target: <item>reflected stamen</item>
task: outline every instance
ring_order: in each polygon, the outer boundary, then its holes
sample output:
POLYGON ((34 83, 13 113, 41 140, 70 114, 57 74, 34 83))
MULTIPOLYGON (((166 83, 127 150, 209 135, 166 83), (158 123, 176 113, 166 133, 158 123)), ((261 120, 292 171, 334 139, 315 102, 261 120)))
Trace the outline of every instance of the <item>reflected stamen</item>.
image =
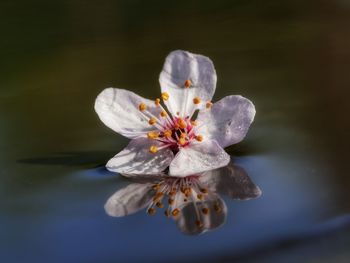
MULTIPOLYGON (((146 211, 151 215, 155 214, 156 208, 160 209, 165 208, 164 212, 165 216, 169 217, 171 216, 175 218, 180 215, 182 207, 189 204, 190 201, 194 208, 195 223, 197 227, 202 228, 204 225, 201 216, 207 216, 210 211, 209 207, 203 205, 204 203, 210 196, 207 188, 202 187, 199 180, 199 176, 189 176, 184 178, 174 177, 165 177, 151 187, 156 191, 151 203, 146 211), (168 199, 166 203, 162 202, 163 197, 168 199), (167 207, 164 207, 167 203, 167 207)), ((213 210, 218 213, 222 211, 220 205, 217 201, 213 206, 213 210)))

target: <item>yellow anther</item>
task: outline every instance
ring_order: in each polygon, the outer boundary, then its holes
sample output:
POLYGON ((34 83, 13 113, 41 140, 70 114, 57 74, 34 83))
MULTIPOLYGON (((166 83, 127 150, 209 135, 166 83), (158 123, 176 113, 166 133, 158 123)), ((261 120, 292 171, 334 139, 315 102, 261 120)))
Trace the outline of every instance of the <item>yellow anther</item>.
POLYGON ((151 119, 150 117, 149 123, 150 125, 154 125, 157 121, 156 119, 152 117, 151 119))
POLYGON ((191 191, 192 193, 191 188, 186 188, 184 191, 185 196, 188 197, 191 193, 191 191))
POLYGON ((197 197, 200 201, 201 200, 203 199, 203 195, 202 194, 198 194, 197 197))
POLYGON ((149 148, 149 152, 151 153, 155 153, 158 152, 158 147, 154 145, 153 145, 149 148))
POLYGON ((155 100, 155 105, 158 106, 160 105, 160 100, 161 99, 157 98, 155 100))
POLYGON ((175 208, 172 212, 172 214, 174 217, 177 216, 180 212, 180 210, 176 208, 176 210, 175 208))
POLYGON ((141 111, 145 111, 147 108, 146 104, 142 103, 140 103, 139 106, 139 110, 141 111))
POLYGON ((160 113, 161 117, 166 117, 168 115, 166 111, 163 111, 160 113))
POLYGON ((161 199, 164 194, 161 192, 157 192, 155 196, 154 195, 153 200, 155 202, 160 200, 158 199, 161 199))
POLYGON ((186 138, 187 137, 187 133, 181 133, 180 136, 180 138, 186 138))
POLYGON ((222 212, 221 211, 221 208, 219 204, 215 204, 214 206, 214 210, 218 213, 222 212))
POLYGON ((160 186, 161 185, 157 184, 152 186, 153 190, 159 190, 160 186))
POLYGON ((203 136, 201 135, 197 135, 195 138, 196 140, 200 142, 203 141, 203 136))
POLYGON ((203 227, 203 223, 201 221, 197 220, 196 219, 195 224, 198 226, 196 227, 202 228, 203 227))
POLYGON ((173 137, 172 136, 172 131, 171 130, 168 130, 164 131, 164 137, 169 138, 173 137))
POLYGON ((193 97, 193 103, 197 105, 197 104, 201 103, 201 99, 199 97, 195 97, 194 99, 193 97))
POLYGON ((167 101, 169 98, 169 94, 167 92, 163 92, 161 95, 162 99, 165 101, 167 101))
POLYGON ((191 123, 193 126, 197 126, 198 124, 198 122, 193 120, 192 119, 191 123))
POLYGON ((213 103, 209 101, 206 103, 206 108, 209 109, 213 106, 213 103))
POLYGON ((169 192, 169 196, 174 196, 176 193, 177 192, 173 190, 169 192))
POLYGON ((178 141, 181 146, 182 144, 182 146, 186 144, 186 139, 184 138, 180 138, 178 141))
POLYGON ((185 120, 181 118, 178 119, 178 124, 181 129, 183 129, 187 127, 187 124, 185 120))
POLYGON ((178 124, 175 124, 174 127, 175 130, 179 130, 179 128, 180 128, 178 124))
POLYGON ((207 215, 209 213, 209 209, 207 208, 202 208, 202 210, 203 214, 207 215))
POLYGON ((191 81, 188 79, 187 79, 184 84, 186 88, 189 88, 191 85, 191 81))
POLYGON ((152 208, 150 208, 147 210, 148 214, 153 215, 156 213, 156 209, 151 207, 152 208))
POLYGON ((201 188, 200 190, 201 192, 206 194, 207 192, 208 194, 208 190, 205 188, 201 188))
POLYGON ((163 208, 164 206, 161 202, 157 202, 156 205, 158 208, 163 208))
POLYGON ((174 199, 169 198, 168 200, 168 204, 171 205, 174 203, 174 199))
POLYGON ((151 131, 147 133, 147 137, 150 139, 155 139, 159 137, 159 133, 154 131, 151 131))

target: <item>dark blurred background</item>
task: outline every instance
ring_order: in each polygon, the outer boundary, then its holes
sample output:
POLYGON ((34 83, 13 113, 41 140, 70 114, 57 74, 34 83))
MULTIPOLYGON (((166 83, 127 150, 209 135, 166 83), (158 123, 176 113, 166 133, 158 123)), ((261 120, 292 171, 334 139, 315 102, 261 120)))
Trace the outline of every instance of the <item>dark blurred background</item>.
POLYGON ((350 114, 350 0, 320 0, 300 1, 296 0, 158 1, 84 1, 78 0, 44 1, 1 0, 0 5, 0 230, 0 262, 134 262, 138 261, 221 262, 349 262, 350 228, 349 156, 350 114), (230 94, 240 94, 252 100, 257 108, 256 118, 245 141, 228 149, 237 164, 245 168, 253 179, 264 191, 260 199, 247 202, 228 201, 229 215, 226 225, 216 231, 197 237, 182 236, 172 222, 160 216, 149 218, 143 213, 120 219, 110 218, 104 213, 103 206, 108 197, 129 182, 102 169, 106 161, 126 145, 127 140, 102 125, 93 110, 94 99, 101 90, 110 86, 128 89, 149 98, 155 98, 159 93, 158 77, 167 54, 174 49, 182 49, 208 56, 213 60, 218 74, 218 83, 215 100, 230 94))

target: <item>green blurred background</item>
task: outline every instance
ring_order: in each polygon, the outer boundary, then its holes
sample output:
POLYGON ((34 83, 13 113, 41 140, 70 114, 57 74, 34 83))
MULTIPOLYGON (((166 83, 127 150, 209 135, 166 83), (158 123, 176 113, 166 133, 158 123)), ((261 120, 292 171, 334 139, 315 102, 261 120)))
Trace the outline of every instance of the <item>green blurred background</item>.
MULTIPOLYGON (((78 238, 74 252, 65 248, 51 230, 61 227, 73 218, 84 221, 85 227, 74 232, 68 227, 61 238, 74 239, 73 234, 83 239, 84 233, 94 225, 89 220, 106 223, 111 228, 120 222, 106 217, 103 210, 104 200, 126 181, 116 177, 97 172, 92 176, 83 173, 100 166, 126 145, 127 140, 109 130, 98 119, 93 109, 94 99, 101 90, 110 86, 128 89, 149 98, 155 98, 159 93, 158 77, 167 54, 174 49, 182 49, 208 56, 213 60, 218 74, 218 83, 215 101, 228 94, 240 94, 252 100, 258 109, 256 119, 245 141, 228 149, 261 186, 265 195, 248 214, 254 216, 255 208, 273 206, 277 202, 290 202, 295 199, 304 207, 292 213, 300 220, 305 215, 304 209, 313 215, 305 229, 348 213, 350 208, 349 150, 350 114, 350 0, 317 0, 303 1, 293 0, 170 1, 84 1, 80 0, 42 1, 1 0, 0 5, 0 191, 0 217, 3 230, 0 241, 4 262, 20 262, 21 256, 29 262, 45 262, 55 259, 59 262, 116 262, 117 253, 109 249, 94 249, 94 243, 82 245, 78 238), (290 187, 296 190, 284 195, 279 189, 290 187), (55 222, 53 226, 42 222, 55 222)), ((300 262, 332 262, 350 259, 346 249, 326 239, 328 257, 318 252, 305 253, 310 257, 296 258, 300 262)), ((261 258, 268 262, 282 262, 271 255, 279 254, 285 260, 297 255, 305 255, 298 250, 278 247, 270 252, 261 252, 261 258)), ((122 235, 112 237, 97 231, 90 234, 100 244, 118 242, 124 239, 122 235)), ((230 232, 224 228, 212 240, 209 235, 203 242, 203 250, 222 236, 222 242, 227 243, 230 232)), ((348 228, 339 232, 341 244, 349 243, 348 228)), ((241 260, 256 260, 238 248, 237 254, 241 260)), ((131 229, 146 218, 142 215, 126 226, 131 229)), ((231 250, 228 246, 226 250, 214 249, 211 253, 219 256, 231 250)), ((147 235, 140 230, 130 230, 130 236, 147 235)), ((195 248, 197 259, 206 255, 200 248, 195 248)), ((252 248, 257 243, 247 241, 247 248, 252 248)), ((276 207, 276 216, 285 213, 276 207)), ((272 240, 267 232, 262 238, 272 240)), ((121 261, 129 260, 125 252, 121 261)), ((168 221, 162 228, 172 227, 168 221)), ((291 221, 280 229, 289 228, 291 221)), ((177 235, 176 240, 187 242, 177 235)), ((252 221, 248 228, 258 223, 252 221)), ((179 251, 178 258, 184 261, 179 251)), ((275 221, 265 219, 273 225, 275 221)))

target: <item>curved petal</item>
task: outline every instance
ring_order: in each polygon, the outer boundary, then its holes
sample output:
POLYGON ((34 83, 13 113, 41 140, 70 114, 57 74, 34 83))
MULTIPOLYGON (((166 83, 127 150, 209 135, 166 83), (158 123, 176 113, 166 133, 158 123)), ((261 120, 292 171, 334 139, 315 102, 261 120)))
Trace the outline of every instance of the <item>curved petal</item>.
POLYGON ((146 207, 152 200, 154 194, 154 190, 152 188, 152 184, 141 184, 133 183, 122 189, 114 193, 107 201, 104 207, 107 214, 111 216, 118 217, 126 216, 127 215, 132 214, 146 207))
POLYGON ((202 202, 192 203, 192 202, 182 208, 181 212, 177 218, 175 218, 177 225, 181 232, 192 235, 203 233, 209 230, 217 228, 225 223, 227 215, 227 208, 225 203, 219 196, 212 194, 210 199, 202 202), (204 214, 200 212, 203 208, 207 208, 209 212, 208 214, 204 214))
POLYGON ((213 139, 217 141, 222 148, 240 142, 245 136, 250 126, 254 119, 255 113, 255 106, 250 100, 238 95, 233 95, 225 97, 213 105, 211 109, 204 110, 199 112, 197 120, 199 124, 203 123, 203 125, 198 128, 198 133, 202 134, 210 139, 213 139))
POLYGON ((149 111, 155 115, 160 111, 155 105, 153 101, 144 98, 132 92, 126 90, 114 88, 107 88, 98 95, 95 101, 95 110, 102 122, 108 127, 120 134, 128 138, 135 138, 151 130, 154 130, 143 117, 139 109, 139 104, 143 103, 147 105, 149 111))
POLYGON ((247 173, 243 168, 231 163, 225 167, 203 173, 199 180, 210 189, 213 191, 226 195, 234 199, 245 200, 256 198, 261 195, 261 191, 259 187, 251 180, 247 173))
POLYGON ((200 103, 204 106, 206 101, 211 100, 215 91, 217 78, 214 66, 211 60, 207 57, 180 50, 177 50, 170 53, 167 57, 164 64, 162 72, 160 74, 159 80, 162 92, 168 92, 169 96, 169 100, 167 101, 167 105, 172 114, 176 114, 178 112, 182 113, 186 103, 186 113, 189 114, 193 111, 195 105, 192 103, 193 97, 199 97, 204 103, 200 103), (191 80, 191 85, 189 89, 184 88, 186 80, 191 80))
POLYGON ((171 163, 169 169, 169 174, 172 176, 184 177, 190 175, 196 174, 210 170, 225 166, 230 162, 230 156, 214 141, 207 140, 199 143, 192 144, 186 147, 181 149, 177 154, 174 159, 171 163))
POLYGON ((156 141, 141 137, 131 140, 127 147, 125 148, 115 156, 107 162, 106 168, 111 171, 130 175, 131 174, 159 174, 168 167, 174 157, 174 156, 171 150, 167 148, 160 150, 155 153, 150 153, 149 149, 152 144, 158 146, 162 143, 156 141))

